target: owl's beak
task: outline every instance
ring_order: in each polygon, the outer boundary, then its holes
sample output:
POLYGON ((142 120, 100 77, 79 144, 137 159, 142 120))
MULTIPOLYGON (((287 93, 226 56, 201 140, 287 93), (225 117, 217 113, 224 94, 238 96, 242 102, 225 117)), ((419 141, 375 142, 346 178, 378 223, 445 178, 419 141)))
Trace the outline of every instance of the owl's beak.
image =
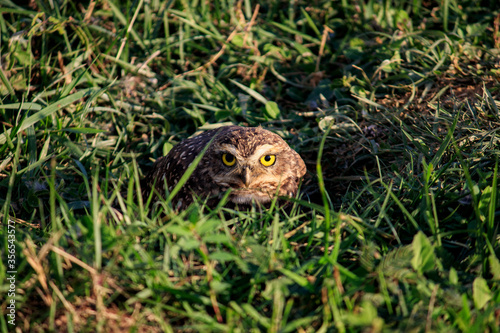
POLYGON ((244 182, 245 186, 248 188, 251 182, 251 173, 249 168, 248 167, 244 167, 242 171, 241 177, 244 182))

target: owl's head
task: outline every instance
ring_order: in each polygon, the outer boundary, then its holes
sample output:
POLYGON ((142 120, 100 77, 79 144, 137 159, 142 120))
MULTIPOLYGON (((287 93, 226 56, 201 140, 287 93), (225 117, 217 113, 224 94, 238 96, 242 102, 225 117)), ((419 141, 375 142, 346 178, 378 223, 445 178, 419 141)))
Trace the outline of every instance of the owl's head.
POLYGON ((219 132, 208 149, 203 159, 201 168, 210 180, 218 187, 219 193, 231 189, 229 200, 238 205, 247 205, 253 203, 264 204, 270 202, 275 195, 292 197, 296 194, 301 177, 305 174, 306 168, 302 159, 281 137, 260 127, 250 128, 232 126, 227 129, 219 132))

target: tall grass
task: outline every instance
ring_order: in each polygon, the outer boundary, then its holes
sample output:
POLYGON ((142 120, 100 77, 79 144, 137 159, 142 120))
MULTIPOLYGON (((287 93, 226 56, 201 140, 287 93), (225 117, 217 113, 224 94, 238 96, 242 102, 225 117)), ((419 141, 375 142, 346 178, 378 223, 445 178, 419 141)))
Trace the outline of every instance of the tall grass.
POLYGON ((497 332, 500 325, 500 273, 498 167, 500 13, 493 2, 349 1, 286 2, 218 1, 38 1, 20 4, 3 0, 0 9, 0 120, 1 255, 0 280, 2 331, 249 331, 291 332, 372 331, 438 331, 497 332), (140 181, 155 159, 167 153, 177 143, 196 132, 223 124, 261 125, 279 134, 305 159, 308 169, 299 197, 289 199, 289 206, 235 211, 220 205, 212 210, 201 200, 182 212, 173 209, 172 196, 165 201, 141 200, 140 181), (8 323, 8 226, 14 220, 16 253, 16 328, 8 323))

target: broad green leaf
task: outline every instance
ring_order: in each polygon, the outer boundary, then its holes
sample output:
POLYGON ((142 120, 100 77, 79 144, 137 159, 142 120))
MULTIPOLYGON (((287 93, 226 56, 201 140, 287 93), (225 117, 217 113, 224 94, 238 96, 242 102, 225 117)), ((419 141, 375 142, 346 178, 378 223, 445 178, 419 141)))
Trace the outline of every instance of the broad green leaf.
POLYGON ((135 296, 136 297, 140 299, 146 299, 150 297, 154 294, 152 290, 148 288, 146 289, 144 289, 138 292, 135 296))
POLYGON ((184 237, 180 239, 177 244, 185 251, 190 251, 201 248, 200 247, 200 243, 199 241, 195 239, 191 239, 185 238, 184 237))
POLYGON ((450 284, 455 285, 459 284, 458 283, 458 275, 456 270, 452 267, 451 268, 449 272, 449 278, 450 284))
POLYGON ((202 237, 202 240, 207 243, 229 243, 230 241, 229 237, 227 235, 223 234, 210 234, 212 235, 207 235, 202 237))
POLYGON ((234 261, 235 259, 235 255, 227 252, 222 251, 218 251, 210 254, 209 257, 212 260, 216 260, 222 262, 230 261, 234 261))
POLYGON ((176 225, 166 226, 165 230, 167 233, 172 234, 183 236, 192 236, 192 233, 187 228, 176 225))
POLYGON ((362 98, 366 99, 367 95, 367 94, 366 90, 362 87, 357 85, 353 85, 352 87, 351 85, 350 91, 355 95, 361 98, 362 98))
POLYGON ((221 221, 216 219, 209 219, 202 222, 203 223, 198 222, 196 225, 195 229, 196 231, 199 235, 203 235, 202 239, 205 240, 205 235, 207 232, 211 232, 221 227, 221 221))
POLYGON ((481 309, 490 301, 492 297, 491 295, 491 291, 489 288, 485 279, 481 277, 478 277, 474 280, 473 285, 473 298, 475 306, 477 309, 481 309))
POLYGON ((413 257, 411 261, 412 267, 419 273, 424 273, 435 268, 435 262, 436 258, 434 252, 434 248, 426 236, 422 232, 418 232, 415 236, 412 243, 413 257))
POLYGON ((478 205, 479 212, 480 214, 480 218, 482 222, 486 221, 489 211, 490 203, 492 195, 492 188, 491 186, 487 186, 482 192, 478 205))
POLYGON ((488 259, 489 259, 490 269, 491 274, 493 275, 493 279, 496 280, 500 280, 500 262, 498 258, 493 254, 491 254, 488 259))
POLYGON ((278 107, 277 103, 272 101, 268 101, 265 105, 265 114, 269 117, 273 119, 277 119, 279 117, 280 113, 279 107, 278 107))
POLYGON ((236 34, 231 41, 231 43, 239 47, 243 47, 244 38, 242 34, 236 34))
POLYGON ((367 301, 363 301, 356 312, 346 313, 344 319, 347 324, 354 326, 367 326, 372 325, 377 318, 378 317, 377 310, 371 302, 367 301))
POLYGON ((238 256, 228 252, 221 251, 217 251, 210 254, 209 255, 209 259, 214 260, 216 260, 220 262, 235 262, 241 270, 245 273, 249 273, 249 270, 248 263, 243 260, 238 256))
POLYGON ((307 278, 300 275, 290 270, 283 268, 282 268, 278 270, 285 275, 299 285, 303 287, 309 288, 313 288, 312 287, 310 283, 307 279, 307 278))
POLYGON ((163 156, 166 156, 173 147, 173 144, 169 142, 165 142, 163 146, 162 153, 163 151, 163 156))
POLYGON ((229 283, 219 281, 215 280, 213 280, 210 282, 210 286, 213 291, 218 294, 225 291, 230 289, 232 285, 229 283))
POLYGON ((291 44, 299 53, 302 57, 310 57, 314 55, 310 49, 300 43, 292 42, 291 44))
POLYGON ((335 121, 335 118, 332 116, 326 116, 320 120, 318 124, 318 126, 322 132, 324 132, 332 127, 335 121))

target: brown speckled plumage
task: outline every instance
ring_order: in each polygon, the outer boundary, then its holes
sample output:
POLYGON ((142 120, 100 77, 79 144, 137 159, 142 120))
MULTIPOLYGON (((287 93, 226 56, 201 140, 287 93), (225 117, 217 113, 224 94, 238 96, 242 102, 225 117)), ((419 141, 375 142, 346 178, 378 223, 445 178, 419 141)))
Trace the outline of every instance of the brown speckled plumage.
POLYGON ((235 126, 228 126, 207 131, 197 136, 185 140, 178 144, 165 156, 158 159, 153 166, 152 170, 145 178, 144 194, 148 196, 154 184, 157 195, 165 196, 166 190, 164 186, 166 184, 169 192, 173 189, 191 163, 209 142, 215 136, 202 159, 191 176, 173 200, 174 207, 183 209, 193 202, 193 194, 203 199, 209 198, 208 205, 216 205, 219 200, 228 189, 233 189, 228 200, 236 206, 246 206, 252 203, 263 204, 269 203, 279 188, 279 195, 292 197, 296 194, 299 182, 306 171, 305 164, 301 158, 281 137, 260 127, 250 128, 235 126), (275 163, 269 166, 262 165, 261 159, 268 155, 275 155, 275 163), (224 165, 222 157, 225 153, 231 160, 233 156, 236 160, 232 166, 224 165))

